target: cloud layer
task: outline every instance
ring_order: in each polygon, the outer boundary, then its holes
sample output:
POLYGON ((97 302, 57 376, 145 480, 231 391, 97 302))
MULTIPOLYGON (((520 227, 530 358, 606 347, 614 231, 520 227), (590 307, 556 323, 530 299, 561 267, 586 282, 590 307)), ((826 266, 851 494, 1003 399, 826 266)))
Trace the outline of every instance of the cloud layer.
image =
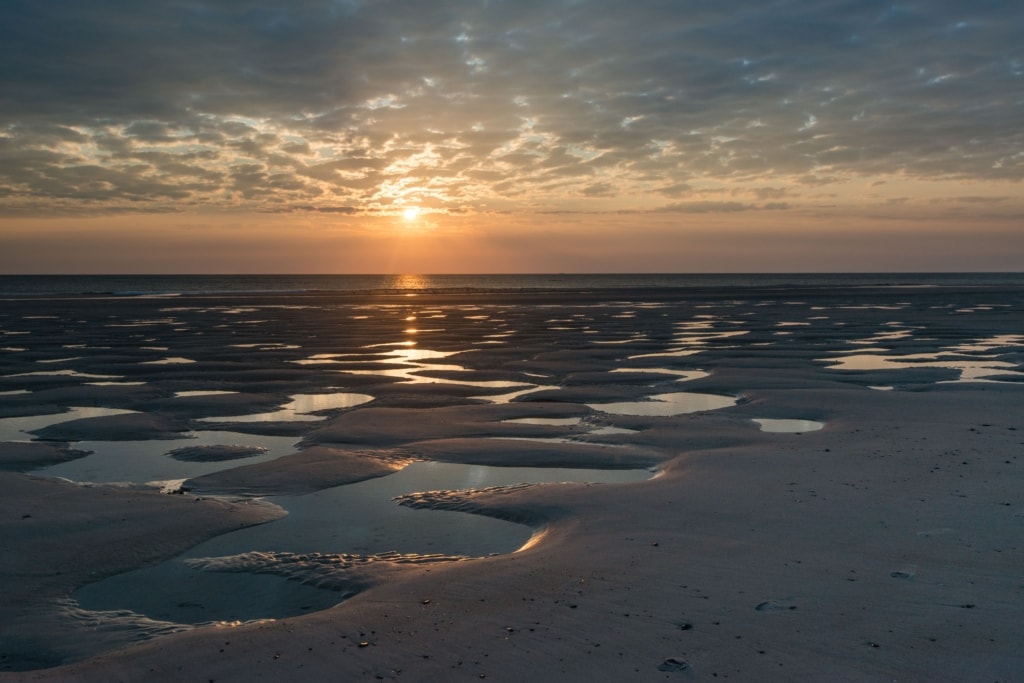
MULTIPOLYGON (((153 0, 6 0, 0 10, 0 205, 10 215, 232 208, 270 212, 316 212, 340 215, 389 214, 409 204, 442 213, 524 211, 700 213, 789 208, 823 200, 829 187, 878 178, 927 181, 1013 182, 1024 178, 1024 4, 994 0, 920 0, 901 3, 839 0, 635 0, 393 0, 153 0)), ((1007 209, 1011 202, 966 190, 957 206, 1007 209)))

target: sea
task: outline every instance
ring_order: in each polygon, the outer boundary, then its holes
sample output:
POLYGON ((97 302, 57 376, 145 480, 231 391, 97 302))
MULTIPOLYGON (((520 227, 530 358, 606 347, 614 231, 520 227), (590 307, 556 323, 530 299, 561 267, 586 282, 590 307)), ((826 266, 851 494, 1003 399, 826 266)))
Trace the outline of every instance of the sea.
POLYGON ((320 292, 400 292, 404 291, 453 292, 546 290, 594 290, 684 288, 872 287, 985 286, 1024 285, 1024 272, 955 272, 915 273, 729 273, 707 274, 469 274, 349 275, 327 274, 301 275, 292 274, 86 275, 0 275, 0 296, 95 295, 129 296, 190 294, 320 292))

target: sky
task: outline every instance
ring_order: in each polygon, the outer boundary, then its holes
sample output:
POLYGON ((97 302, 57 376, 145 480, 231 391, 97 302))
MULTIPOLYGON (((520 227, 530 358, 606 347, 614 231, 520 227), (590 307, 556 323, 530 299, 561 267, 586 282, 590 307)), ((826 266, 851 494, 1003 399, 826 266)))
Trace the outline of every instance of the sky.
POLYGON ((1024 2, 1010 0, 338 0, 3 0, 0 11, 0 273, 328 273, 1021 271, 1024 265, 1024 2))

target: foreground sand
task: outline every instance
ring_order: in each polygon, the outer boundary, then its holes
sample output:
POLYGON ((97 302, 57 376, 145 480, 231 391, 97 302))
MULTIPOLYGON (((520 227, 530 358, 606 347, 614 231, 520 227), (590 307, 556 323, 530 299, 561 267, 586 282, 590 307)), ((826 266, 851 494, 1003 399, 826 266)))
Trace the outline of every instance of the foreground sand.
MULTIPOLYGON (((289 362, 319 353, 344 353, 400 338, 405 313, 447 311, 436 337, 420 333, 418 348, 472 351, 438 361, 472 366, 474 379, 518 379, 542 373, 549 389, 503 405, 470 398, 488 392, 453 384, 406 384, 378 375, 347 375, 346 389, 373 395, 377 400, 314 425, 254 424, 252 430, 303 435, 305 447, 289 463, 244 466, 195 480, 187 496, 60 484, 15 473, 2 475, 5 593, 18 596, 19 610, 4 610, 5 647, 72 588, 117 571, 168 557, 212 534, 274 517, 271 506, 213 501, 212 492, 263 493, 281 476, 281 490, 299 491, 382 475, 412 458, 496 464, 551 464, 599 467, 659 466, 662 474, 649 482, 613 485, 553 484, 477 491, 423 493, 408 504, 492 515, 529 524, 540 531, 531 546, 513 554, 457 562, 375 561, 344 570, 364 590, 331 610, 272 622, 185 631, 60 667, 0 674, 3 680, 49 681, 456 680, 962 680, 1013 681, 1024 671, 1024 590, 1019 575, 1024 562, 1024 428, 1020 338, 967 348, 1024 329, 1022 291, 976 290, 931 291, 745 292, 442 295, 354 301, 325 295, 301 300, 313 308, 292 319, 263 308, 252 341, 304 344, 302 351, 226 352, 211 309, 256 302, 189 301, 196 311, 175 314, 204 336, 177 335, 165 355, 188 356, 200 365, 130 365, 125 348, 95 357, 82 372, 136 373, 150 382, 143 387, 90 387, 47 376, 5 378, 0 390, 32 386, 33 393, 2 396, 5 415, 31 414, 31 405, 80 406, 85 395, 106 406, 148 410, 145 425, 100 418, 64 430, 174 432, 198 417, 270 409, 288 395, 341 384, 339 375, 289 362), (896 370, 837 371, 814 359, 899 346, 901 355, 954 351, 959 359, 1006 362, 1000 382, 946 382, 960 373, 919 363, 896 370), (676 416, 607 416, 585 405, 647 396, 652 392, 701 391, 742 397, 733 408, 676 416), (634 432, 602 439, 616 448, 571 444, 493 442, 489 436, 555 436, 567 429, 501 422, 514 417, 584 415, 634 432), (470 305, 509 322, 507 344, 482 346, 480 333, 455 321, 454 307, 470 305), (379 327, 335 330, 338 311, 358 305, 391 312, 379 327), (795 435, 760 432, 751 417, 822 420, 825 429, 795 435), (609 369, 705 369, 709 376, 679 383, 670 375, 611 373, 609 369), (180 403, 169 391, 213 387, 245 392, 180 403), (587 315, 596 334, 554 330, 575 314, 587 315)), ((119 318, 167 315, 168 302, 109 302, 119 318)), ((24 313, 19 302, 7 302, 8 319, 24 313)), ((110 332, 84 343, 110 342, 110 332)))

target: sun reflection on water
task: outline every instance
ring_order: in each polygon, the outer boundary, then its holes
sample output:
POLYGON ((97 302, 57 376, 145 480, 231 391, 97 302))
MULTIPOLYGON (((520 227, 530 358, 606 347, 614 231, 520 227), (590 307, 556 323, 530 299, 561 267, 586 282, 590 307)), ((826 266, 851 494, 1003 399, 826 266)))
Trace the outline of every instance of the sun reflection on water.
POLYGON ((426 276, 420 275, 405 274, 401 275, 396 275, 390 284, 390 288, 404 290, 426 290, 430 285, 430 279, 426 276))

